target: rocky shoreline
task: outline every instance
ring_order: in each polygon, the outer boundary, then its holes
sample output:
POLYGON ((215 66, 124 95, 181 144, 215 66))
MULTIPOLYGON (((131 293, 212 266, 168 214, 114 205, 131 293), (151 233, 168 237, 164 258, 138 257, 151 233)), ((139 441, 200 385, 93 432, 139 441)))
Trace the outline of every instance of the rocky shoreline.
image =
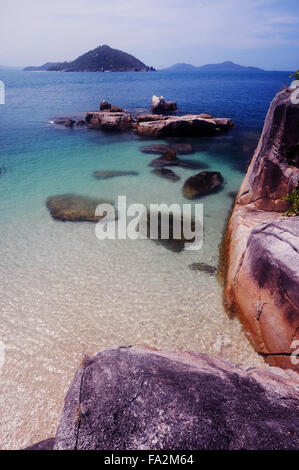
POLYGON ((269 109, 259 143, 237 196, 229 223, 226 239, 226 258, 227 270, 225 284, 225 301, 229 311, 237 314, 250 334, 252 343, 257 351, 265 357, 270 364, 299 371, 298 359, 291 360, 292 354, 298 349, 299 339, 299 216, 286 217, 282 215, 290 205, 282 199, 299 187, 299 102, 294 97, 299 94, 298 83, 296 87, 292 86, 278 93, 273 100, 269 109))

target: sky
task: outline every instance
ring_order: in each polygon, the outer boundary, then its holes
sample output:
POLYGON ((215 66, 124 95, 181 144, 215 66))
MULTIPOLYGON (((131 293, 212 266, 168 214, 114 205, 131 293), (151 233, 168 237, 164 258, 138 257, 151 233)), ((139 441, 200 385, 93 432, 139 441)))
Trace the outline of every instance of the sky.
POLYGON ((106 44, 134 55, 148 65, 161 68, 180 62, 202 65, 230 60, 240 64, 260 67, 266 70, 297 70, 299 66, 299 0, 83 0, 0 0, 0 64, 14 66, 39 65, 49 61, 73 60, 80 55, 102 44, 106 44))

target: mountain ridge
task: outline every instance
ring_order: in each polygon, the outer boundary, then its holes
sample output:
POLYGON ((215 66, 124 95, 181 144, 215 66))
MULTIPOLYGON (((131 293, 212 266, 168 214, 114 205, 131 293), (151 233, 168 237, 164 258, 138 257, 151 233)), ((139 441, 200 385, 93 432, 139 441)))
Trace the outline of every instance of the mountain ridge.
POLYGON ((260 68, 256 67, 248 66, 243 66, 235 63, 231 61, 225 61, 221 63, 212 64, 208 64, 200 66, 195 66, 191 64, 183 63, 177 63, 172 66, 158 70, 164 72, 202 72, 227 72, 231 71, 250 72, 263 72, 264 70, 260 68))

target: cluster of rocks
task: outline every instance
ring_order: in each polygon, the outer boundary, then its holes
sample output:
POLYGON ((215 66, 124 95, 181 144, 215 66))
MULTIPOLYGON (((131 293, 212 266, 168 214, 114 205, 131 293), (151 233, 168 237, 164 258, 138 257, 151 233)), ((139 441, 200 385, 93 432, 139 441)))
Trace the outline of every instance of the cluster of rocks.
MULTIPOLYGON (((100 101, 100 111, 85 114, 87 127, 110 131, 124 131, 135 130, 137 134, 158 137, 165 135, 178 136, 207 134, 230 128, 233 124, 230 119, 213 118, 208 114, 180 116, 170 116, 162 114, 178 110, 175 102, 165 102, 163 97, 154 97, 152 103, 152 114, 140 114, 137 118, 133 118, 131 114, 105 100, 100 101)), ((197 161, 180 158, 176 155, 185 155, 193 153, 194 149, 190 143, 182 142, 173 142, 168 145, 162 144, 156 144, 145 146, 140 149, 143 153, 160 155, 150 162, 149 166, 153 167, 152 173, 175 183, 181 179, 173 170, 167 167, 179 167, 196 170, 201 169, 205 170, 187 179, 183 187, 183 193, 186 198, 191 199, 209 194, 222 188, 223 179, 220 173, 206 171, 208 165, 197 161)), ((50 196, 46 201, 46 205, 54 219, 74 222, 78 221, 97 222, 104 216, 95 216, 95 209, 102 201, 79 195, 71 194, 50 196)), ((183 250, 187 241, 184 239, 183 230, 180 240, 173 237, 173 219, 169 218, 170 232, 168 240, 161 237, 161 214, 159 214, 159 232, 155 243, 161 244, 172 251, 178 252, 183 250)), ((134 171, 112 170, 100 170, 93 173, 94 178, 102 180, 123 176, 137 176, 138 172, 134 171)), ((53 122, 69 127, 76 125, 84 125, 83 121, 77 121, 67 118, 61 118, 53 122)), ((147 223, 148 229, 150 218, 147 214, 147 223)), ((196 225, 193 220, 193 231, 196 225)))
POLYGON ((102 351, 92 358, 84 358, 67 393, 56 436, 31 446, 30 450, 187 450, 297 450, 299 439, 298 398, 298 378, 296 373, 275 368, 260 369, 243 367, 196 352, 185 352, 177 353, 136 346, 110 349, 102 351))
MULTIPOLYGON (((188 160, 183 160, 178 158, 176 153, 173 148, 168 148, 167 146, 158 144, 160 145, 140 148, 146 153, 155 153, 164 150, 162 155, 152 160, 148 165, 156 168, 152 172, 161 177, 174 181, 179 181, 180 177, 173 171, 165 167, 174 166, 192 169, 198 169, 206 166, 199 162, 188 160)), ((185 198, 192 199, 197 198, 219 191, 223 188, 223 184, 224 180, 220 172, 203 171, 188 178, 185 182, 183 188, 183 194, 185 198)))
POLYGON ((228 130, 234 126, 233 121, 229 118, 214 118, 207 114, 190 114, 182 116, 164 114, 177 110, 177 106, 175 102, 165 102, 164 98, 153 96, 152 103, 151 114, 142 114, 135 118, 128 112, 123 111, 122 108, 112 105, 106 101, 101 101, 100 106, 100 110, 95 112, 88 112, 86 115, 86 123, 89 128, 98 129, 105 131, 114 131, 127 132, 132 130, 138 135, 142 137, 154 138, 176 136, 188 137, 193 136, 205 136, 228 130))

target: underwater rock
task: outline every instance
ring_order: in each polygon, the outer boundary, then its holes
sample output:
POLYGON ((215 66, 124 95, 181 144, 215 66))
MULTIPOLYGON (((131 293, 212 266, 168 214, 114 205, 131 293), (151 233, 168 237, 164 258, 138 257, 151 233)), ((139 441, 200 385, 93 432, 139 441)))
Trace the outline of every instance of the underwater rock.
POLYGON ((186 244, 195 242, 196 229, 198 228, 194 217, 191 217, 191 225, 190 229, 192 232, 190 238, 186 238, 184 233, 183 218, 182 214, 172 214, 174 213, 167 214, 163 212, 151 212, 147 211, 141 217, 139 227, 140 233, 144 233, 150 240, 159 245, 161 245, 165 248, 175 253, 178 253, 184 250, 186 244), (157 218, 158 222, 156 238, 151 236, 151 218, 157 218), (164 216, 167 218, 169 229, 169 233, 167 238, 164 238, 164 234, 162 232, 162 228, 166 228, 162 221, 164 216), (175 232, 176 228, 179 228, 180 232, 179 236, 177 238, 175 232))
POLYGON ((154 168, 156 169, 152 170, 152 173, 156 174, 156 175, 161 177, 175 182, 181 179, 176 173, 169 169, 165 168, 154 168))
POLYGON ((103 171, 96 171, 93 173, 93 177, 94 177, 97 179, 106 179, 123 176, 137 176, 139 173, 135 171, 125 171, 109 170, 105 170, 103 171))
POLYGON ((98 205, 102 203, 108 203, 114 205, 110 201, 106 201, 97 199, 89 198, 91 197, 72 194, 65 194, 61 195, 49 196, 46 201, 46 206, 49 210, 53 218, 63 221, 80 222, 84 221, 89 222, 96 222, 102 219, 105 216, 96 216, 95 211, 98 205))
POLYGON ((186 198, 191 199, 199 197, 218 191, 222 188, 223 178, 220 172, 211 172, 205 171, 198 174, 187 179, 183 187, 183 193, 186 198))
POLYGON ((162 156, 157 158, 153 160, 149 163, 149 166, 161 167, 166 166, 179 165, 180 162, 174 150, 170 149, 165 152, 164 152, 162 156))
POLYGON ((215 275, 217 272, 218 268, 207 264, 203 262, 197 262, 187 266, 193 271, 201 271, 211 275, 215 275))
POLYGON ((169 145, 160 144, 156 144, 148 146, 141 147, 140 150, 141 152, 149 154, 162 154, 168 150, 172 149, 173 150, 178 154, 189 154, 193 152, 193 146, 190 144, 185 144, 179 143, 181 144, 172 144, 168 146, 169 145))
POLYGON ((172 144, 171 147, 177 154, 181 154, 181 155, 193 153, 193 147, 191 144, 185 143, 175 143, 177 144, 172 144))
POLYGON ((147 154, 162 154, 171 149, 170 148, 170 147, 166 145, 162 144, 154 144, 156 145, 145 146, 140 148, 140 151, 147 154))

